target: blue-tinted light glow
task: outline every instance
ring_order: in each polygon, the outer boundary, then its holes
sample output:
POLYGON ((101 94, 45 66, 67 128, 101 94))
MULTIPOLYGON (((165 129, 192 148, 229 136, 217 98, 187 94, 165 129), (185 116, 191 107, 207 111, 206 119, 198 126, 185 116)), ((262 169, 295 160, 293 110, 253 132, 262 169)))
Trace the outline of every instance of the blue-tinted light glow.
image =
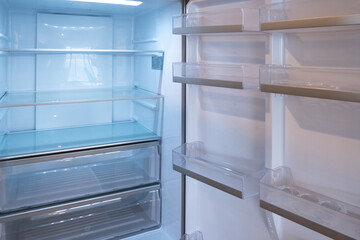
POLYGON ((132 6, 138 6, 142 4, 142 2, 141 1, 137 1, 121 0, 69 0, 72 1, 85 2, 92 3, 96 3, 113 4, 125 5, 132 6))

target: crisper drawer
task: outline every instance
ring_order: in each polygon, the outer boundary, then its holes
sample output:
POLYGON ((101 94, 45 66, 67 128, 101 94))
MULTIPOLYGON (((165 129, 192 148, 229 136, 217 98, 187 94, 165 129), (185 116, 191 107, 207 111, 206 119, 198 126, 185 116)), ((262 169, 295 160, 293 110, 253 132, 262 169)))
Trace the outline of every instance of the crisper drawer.
POLYGON ((0 203, 0 212, 6 212, 68 200, 85 197, 117 191, 148 184, 159 182, 159 168, 160 164, 159 147, 159 141, 153 142, 97 149, 44 156, 34 158, 14 160, 3 162, 0 161, 0 186, 1 190, 0 203))
POLYGON ((55 240, 59 239, 64 240, 82 240, 107 239, 117 237, 122 237, 146 230, 155 228, 160 226, 160 194, 159 185, 150 187, 94 198, 45 208, 4 216, 0 218, 0 240, 55 240))

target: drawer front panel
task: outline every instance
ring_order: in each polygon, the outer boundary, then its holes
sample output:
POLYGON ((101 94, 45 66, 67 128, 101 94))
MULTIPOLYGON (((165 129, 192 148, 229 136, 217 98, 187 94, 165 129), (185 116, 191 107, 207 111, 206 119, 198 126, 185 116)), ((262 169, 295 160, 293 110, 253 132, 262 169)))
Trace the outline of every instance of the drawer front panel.
POLYGON ((160 224, 160 199, 159 186, 155 186, 127 192, 119 194, 112 194, 89 201, 70 203, 66 205, 58 205, 51 208, 41 209, 30 212, 25 211, 16 215, 10 215, 1 218, 0 222, 1 240, 13 240, 17 239, 30 240, 53 240, 58 239, 67 240, 74 239, 78 240, 99 239, 106 239, 125 236, 149 229, 157 228, 160 224))
POLYGON ((2 167, 0 169, 0 186, 2 194, 0 198, 0 212, 6 212, 68 200, 112 192, 148 184, 159 182, 159 169, 160 163, 159 146, 156 141, 155 144, 147 145, 142 144, 124 148, 127 150, 114 151, 110 147, 109 152, 87 155, 85 151, 81 156, 65 158, 56 160, 2 167))

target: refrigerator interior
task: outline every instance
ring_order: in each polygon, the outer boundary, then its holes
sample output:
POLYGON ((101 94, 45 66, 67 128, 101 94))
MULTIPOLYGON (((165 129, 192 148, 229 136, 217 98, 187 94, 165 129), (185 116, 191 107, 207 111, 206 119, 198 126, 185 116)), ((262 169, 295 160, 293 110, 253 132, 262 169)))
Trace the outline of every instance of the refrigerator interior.
MULTIPOLYGON (((189 154, 180 160, 177 154, 173 159, 175 167, 182 166, 191 167, 193 157, 202 162, 210 159, 216 167, 220 161, 222 168, 242 169, 246 166, 262 166, 279 172, 272 174, 271 189, 276 196, 276 185, 280 177, 292 184, 287 185, 301 192, 293 198, 277 197, 281 204, 289 203, 296 214, 305 214, 316 223, 321 223, 327 226, 347 231, 357 240, 359 219, 360 193, 357 184, 360 180, 358 170, 360 166, 358 161, 360 141, 359 124, 360 114, 357 96, 359 91, 358 75, 360 64, 358 22, 351 26, 320 27, 308 25, 294 29, 280 25, 276 21, 359 14, 359 1, 229 1, 194 1, 188 3, 187 14, 183 19, 188 25, 174 23, 174 32, 187 35, 187 66, 174 65, 174 81, 189 83, 187 87, 187 145, 201 142, 202 146, 196 155, 194 148, 177 152, 189 154), (261 26, 267 31, 264 35, 252 33, 252 24, 246 26, 248 17, 241 19, 241 14, 247 15, 241 8, 260 8, 260 18, 249 21, 275 22, 276 30, 271 30, 271 24, 261 26), (316 93, 281 90, 260 91, 244 84, 248 78, 256 78, 261 87, 271 81, 271 85, 292 86, 303 88, 320 88, 316 93), (266 68, 261 76, 256 75, 257 70, 245 72, 253 66, 259 70, 258 65, 264 65, 259 69, 266 68), (244 70, 236 72, 238 78, 232 77, 231 67, 237 65, 244 70), (291 173, 286 173, 280 167, 286 167, 291 173), (219 75, 225 81, 220 84, 219 75), (205 156, 202 151, 214 157, 205 156), (242 85, 235 81, 242 80, 242 85), (306 211, 304 206, 311 206, 306 211), (336 100, 325 99, 330 97, 336 100)), ((240 199, 232 191, 187 172, 186 189, 186 233, 201 231, 205 239, 290 239, 294 240, 317 239, 331 239, 326 236, 259 207, 260 197, 271 196, 264 187, 269 183, 264 177, 259 196, 240 199)), ((208 173, 193 165, 192 170, 201 175, 214 176, 209 166, 208 173)), ((221 181, 229 186, 236 181, 223 178, 221 181)), ((218 167, 218 174, 222 176, 230 174, 218 167)), ((300 24, 294 20, 291 24, 300 24)))
MULTIPOLYGON (((0 83, 2 97, 0 107, 1 148, 0 153, 2 159, 56 151, 60 153, 69 149, 81 149, 89 146, 113 144, 119 142, 153 141, 161 138, 160 154, 157 146, 141 149, 131 149, 112 157, 108 154, 84 158, 25 165, 2 167, 1 190, 9 189, 13 192, 20 191, 27 180, 37 184, 35 177, 48 171, 59 169, 57 175, 60 179, 83 175, 83 181, 97 179, 88 189, 79 190, 87 194, 106 189, 105 185, 110 183, 108 170, 113 172, 113 187, 107 185, 110 189, 121 182, 119 175, 129 176, 128 181, 138 181, 142 184, 161 181, 161 191, 156 191, 161 197, 161 202, 157 199, 154 206, 161 210, 161 228, 135 237, 141 239, 176 239, 180 234, 180 175, 171 169, 171 150, 180 144, 181 110, 180 86, 171 83, 171 63, 181 59, 181 37, 172 35, 171 17, 180 13, 181 1, 144 1, 140 6, 130 6, 61 0, 49 1, 1 0, 0 7, 1 15, 0 34, 1 54, 0 58, 1 78, 0 83), (7 181, 13 174, 23 174, 23 183, 7 181), (136 176, 136 172, 146 173, 149 178, 143 182, 136 176), (96 169, 107 172, 102 180, 99 174, 91 176, 96 169), (113 165, 118 159, 122 159, 120 165, 113 165), (126 159, 130 159, 130 165, 126 165, 126 159)), ((55 185, 57 179, 48 179, 50 191, 55 185)), ((52 198, 59 200, 55 189, 52 198)), ((68 182, 62 181, 63 186, 70 186, 68 182)), ((46 192, 45 197, 51 196, 51 192, 46 192)), ((10 200, 2 197, 1 202, 10 200)), ((64 200, 65 189, 61 196, 64 200)), ((32 196, 29 194, 22 201, 32 196)))

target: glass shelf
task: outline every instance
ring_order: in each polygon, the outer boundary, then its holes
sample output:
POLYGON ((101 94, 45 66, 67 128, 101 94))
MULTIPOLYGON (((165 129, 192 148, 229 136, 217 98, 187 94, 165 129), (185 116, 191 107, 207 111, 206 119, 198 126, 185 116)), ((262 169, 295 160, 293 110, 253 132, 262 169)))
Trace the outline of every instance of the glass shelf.
POLYGON ((7 92, 1 97, 0 102, 0 108, 16 107, 31 106, 42 105, 65 104, 79 103, 96 102, 116 101, 123 100, 130 100, 151 99, 162 98, 162 96, 139 88, 135 88, 131 87, 125 88, 117 87, 119 88, 105 89, 72 90, 56 91, 22 92, 7 92))
POLYGON ((160 145, 158 141, 151 142, 104 148, 94 150, 80 151, 73 153, 57 154, 44 160, 39 157, 32 159, 32 164, 25 160, 21 161, 0 162, 0 170, 2 174, 0 181, 2 196, 0 199, 0 212, 2 213, 27 209, 40 206, 45 204, 49 204, 118 191, 148 184, 158 183, 160 180, 159 172, 160 158, 158 149, 160 145))
POLYGON ((342 1, 334 0, 325 1, 314 1, 298 2, 294 1, 290 2, 278 3, 266 5, 260 8, 260 19, 261 31, 287 31, 298 30, 307 31, 311 28, 320 28, 349 27, 360 29, 360 6, 358 0, 346 0, 342 1))
MULTIPOLYGON (((173 81, 179 83, 184 83, 189 84, 210 86, 217 87, 230 88, 241 89, 254 88, 258 88, 259 86, 258 76, 245 77, 245 72, 250 68, 245 65, 236 65, 214 64, 181 63, 173 63, 173 81)), ((257 73, 259 71, 254 71, 257 73)), ((255 68, 258 69, 258 66, 255 68)))
POLYGON ((265 65, 260 67, 260 89, 264 92, 284 94, 299 96, 320 98, 356 102, 360 102, 360 80, 359 82, 360 69, 325 68, 319 67, 295 67, 271 65, 265 65))
POLYGON ((217 157, 210 154, 205 150, 201 142, 194 142, 185 144, 173 150, 173 169, 185 175, 195 179, 218 189, 240 198, 248 198, 257 195, 259 191, 259 180, 263 173, 263 169, 241 168, 237 168, 229 164, 225 164, 225 159, 218 159, 217 157))
POLYGON ((29 240, 50 239, 75 239, 79 240, 98 239, 116 239, 153 229, 160 227, 160 187, 156 185, 150 187, 102 196, 43 208, 3 215, 0 218, 0 235, 5 239, 25 239, 29 240))
POLYGON ((256 9, 245 9, 234 9, 229 13, 228 11, 208 12, 191 13, 175 16, 173 18, 173 34, 187 35, 196 34, 228 33, 255 32, 259 32, 259 28, 258 21, 259 23, 258 10, 256 9))
POLYGON ((99 54, 120 55, 145 55, 158 54, 163 55, 165 51, 157 50, 131 50, 109 49, 0 49, 1 54, 2 53, 15 54, 99 54))
POLYGON ((7 160, 17 158, 42 155, 48 153, 60 152, 77 149, 87 149, 93 147, 112 145, 116 145, 154 140, 159 140, 160 136, 151 131, 135 121, 128 121, 124 122, 116 122, 108 124, 56 129, 46 130, 36 130, 30 131, 12 132, 4 135, 0 144, 0 160, 7 160))
POLYGON ((351 240, 360 239, 360 208, 322 195, 297 186, 294 184, 290 169, 285 167, 281 167, 275 170, 268 170, 265 176, 262 178, 260 188, 260 206, 265 209, 295 222, 333 239, 338 239, 351 240))

